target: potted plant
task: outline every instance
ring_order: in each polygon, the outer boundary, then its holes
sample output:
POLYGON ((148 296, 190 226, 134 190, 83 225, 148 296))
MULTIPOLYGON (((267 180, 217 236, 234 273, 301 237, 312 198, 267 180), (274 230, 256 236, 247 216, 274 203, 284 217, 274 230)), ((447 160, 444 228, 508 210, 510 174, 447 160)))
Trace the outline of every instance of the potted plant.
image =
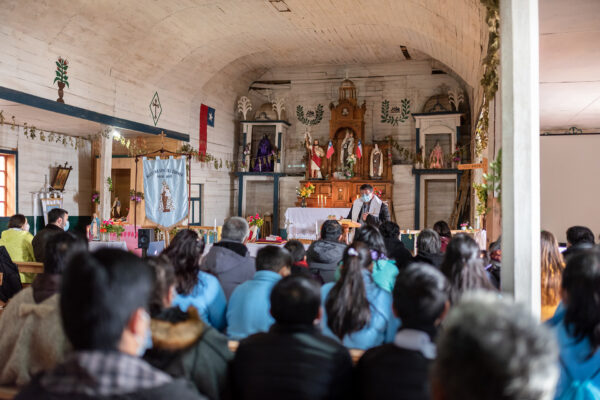
POLYGON ((115 233, 119 242, 122 234, 125 230, 123 226, 119 224, 115 224, 112 220, 106 220, 101 223, 100 231, 103 235, 103 241, 109 241, 111 233, 115 233))
POLYGON ((64 103, 63 97, 64 93, 63 89, 65 86, 69 87, 67 72, 68 66, 68 60, 59 57, 56 63, 57 68, 56 71, 56 76, 53 83, 58 83, 58 88, 59 86, 58 92, 59 98, 55 101, 59 102, 64 103))

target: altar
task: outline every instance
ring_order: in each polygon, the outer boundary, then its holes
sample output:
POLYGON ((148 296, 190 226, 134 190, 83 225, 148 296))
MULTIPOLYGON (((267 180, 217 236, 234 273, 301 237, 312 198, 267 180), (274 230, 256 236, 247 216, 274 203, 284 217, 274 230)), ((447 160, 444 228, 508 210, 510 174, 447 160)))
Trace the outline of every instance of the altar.
POLYGON ((319 239, 321 225, 332 216, 337 220, 346 218, 351 208, 321 208, 311 207, 307 208, 293 207, 287 209, 285 213, 285 223, 288 239, 300 239, 315 240, 319 239))

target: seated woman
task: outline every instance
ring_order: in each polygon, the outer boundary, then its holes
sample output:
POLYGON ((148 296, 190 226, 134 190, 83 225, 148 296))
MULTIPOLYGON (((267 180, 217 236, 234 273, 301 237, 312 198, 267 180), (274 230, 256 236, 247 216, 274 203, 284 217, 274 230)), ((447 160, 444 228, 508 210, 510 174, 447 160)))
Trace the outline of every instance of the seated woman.
POLYGON ((70 254, 87 250, 85 242, 76 238, 73 234, 62 232, 51 237, 46 245, 44 267, 44 273, 37 276, 34 280, 32 286, 21 291, 11 299, 0 318, 0 384, 21 386, 28 383, 35 374, 52 368, 63 360, 66 353, 70 347, 62 329, 59 305, 59 291, 63 272, 70 254))
POLYGON ((376 285, 372 276, 373 262, 370 249, 366 244, 356 241, 344 251, 340 278, 336 283, 331 282, 324 285, 321 291, 325 312, 321 322, 324 334, 342 341, 347 348, 367 349, 392 341, 399 325, 399 320, 392 315, 392 295, 376 285))
MULTIPOLYGON (((371 252, 371 256, 373 263, 372 274, 372 278, 377 285, 388 292, 392 292, 398 272, 398 268, 395 261, 387 258, 387 251, 384 239, 378 228, 371 225, 365 225, 356 231, 354 238, 354 242, 361 242, 367 245, 371 252)), ((336 281, 340 276, 340 268, 336 272, 336 281)))
POLYGON ((600 354, 598 350, 600 343, 600 255, 592 251, 582 251, 570 257, 563 274, 561 288, 562 303, 565 307, 564 312, 553 328, 557 336, 560 350, 560 376, 556 391, 556 398, 576 398, 597 399, 600 392, 600 354), (572 395, 577 392, 577 396, 572 395))
POLYGON ((562 276, 564 268, 564 261, 559 249, 557 240, 553 234, 547 231, 541 231, 541 276, 542 280, 541 284, 542 298, 542 321, 550 319, 554 314, 560 301, 560 288, 562 276))
POLYGON ((177 280, 176 290, 177 294, 173 302, 173 306, 177 306, 183 311, 187 311, 189 306, 195 307, 203 321, 220 331, 224 331, 226 324, 225 314, 227 303, 223 289, 216 277, 200 270, 199 262, 204 250, 205 243, 194 230, 182 230, 177 233, 164 253, 170 260, 174 267, 177 280))
POLYGON ((464 292, 480 289, 494 291, 496 290, 486 274, 482 259, 480 256, 481 252, 478 245, 472 237, 462 233, 454 236, 449 244, 445 254, 444 260, 441 266, 442 271, 450 283, 450 300, 452 304, 456 304, 464 292))
POLYGON ((155 287, 150 303, 151 325, 153 347, 145 352, 144 359, 155 367, 164 371, 175 377, 183 377, 192 382, 200 392, 212 400, 217 400, 221 398, 226 385, 227 369, 228 364, 233 358, 233 354, 229 351, 227 338, 201 320, 195 308, 190 307, 186 313, 175 307, 171 307, 175 294, 176 279, 174 269, 168 258, 164 255, 148 261, 155 273, 155 287))
MULTIPOLYGON (((13 262, 36 262, 32 245, 33 236, 29 231, 30 227, 25 216, 21 214, 16 214, 10 217, 7 230, 3 231, 0 240, 0 246, 4 246, 9 254, 13 262)), ((20 273, 21 281, 23 283, 31 283, 35 277, 35 273, 20 273)))
POLYGON ((452 237, 451 231, 449 226, 446 221, 440 220, 433 225, 433 230, 439 235, 441 243, 440 252, 445 253, 447 247, 452 237))

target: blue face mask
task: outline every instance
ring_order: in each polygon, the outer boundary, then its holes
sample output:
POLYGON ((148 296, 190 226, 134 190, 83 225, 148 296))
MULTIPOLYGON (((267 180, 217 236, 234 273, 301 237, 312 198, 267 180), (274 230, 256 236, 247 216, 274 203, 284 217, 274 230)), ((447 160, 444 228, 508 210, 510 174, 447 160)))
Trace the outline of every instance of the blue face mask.
POLYGON ((68 231, 70 224, 69 226, 69 222, 67 219, 67 221, 63 229, 65 230, 63 231, 68 231))
POLYGON ((365 202, 369 202, 371 199, 370 195, 366 194, 363 194, 361 197, 362 201, 365 202))

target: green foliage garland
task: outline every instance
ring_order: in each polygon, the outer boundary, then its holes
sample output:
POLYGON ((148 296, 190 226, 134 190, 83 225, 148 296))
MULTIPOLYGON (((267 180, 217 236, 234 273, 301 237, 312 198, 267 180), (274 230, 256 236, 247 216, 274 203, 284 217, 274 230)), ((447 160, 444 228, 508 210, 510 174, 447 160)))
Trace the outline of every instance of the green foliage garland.
POLYGON ((403 123, 407 120, 410 113, 410 100, 406 98, 401 100, 401 106, 402 108, 401 115, 396 117, 392 117, 389 112, 390 104, 389 100, 385 100, 382 102, 381 113, 381 123, 388 123, 396 127, 399 123, 403 123))
POLYGON ((307 119, 305 116, 304 109, 302 105, 298 105, 296 109, 297 118, 301 123, 305 125, 310 126, 318 125, 321 121, 323 117, 323 104, 318 104, 314 114, 316 114, 314 119, 307 119))

